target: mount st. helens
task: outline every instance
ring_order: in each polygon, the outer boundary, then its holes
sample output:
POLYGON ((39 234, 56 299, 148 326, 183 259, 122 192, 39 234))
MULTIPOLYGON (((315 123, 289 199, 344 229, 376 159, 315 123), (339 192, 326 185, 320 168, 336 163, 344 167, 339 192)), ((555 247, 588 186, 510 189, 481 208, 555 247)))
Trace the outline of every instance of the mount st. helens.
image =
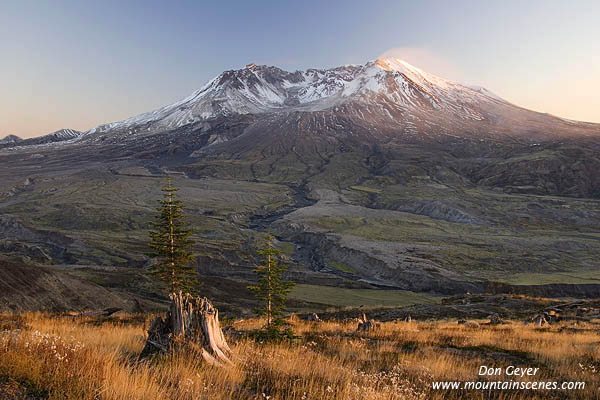
MULTIPOLYGON (((600 279, 597 262, 600 251, 600 125, 562 119, 520 108, 482 88, 466 86, 432 75, 397 59, 387 58, 359 65, 291 72, 272 67, 249 64, 246 68, 224 72, 183 101, 123 121, 102 125, 87 132, 55 135, 56 140, 11 141, 0 145, 0 162, 3 166, 0 205, 2 252, 61 267, 114 290, 126 290, 145 296, 152 292, 151 283, 140 278, 147 261, 145 254, 146 231, 161 179, 167 173, 174 175, 196 229, 198 266, 203 275, 226 279, 211 289, 228 299, 229 288, 243 288, 255 260, 250 255, 266 229, 275 232, 292 266, 293 279, 311 285, 343 286, 347 288, 392 288, 439 294, 484 290, 483 280, 525 283, 591 284, 600 279)), ((296 296, 326 303, 310 285, 296 296)), ((243 306, 245 300, 232 302, 243 306)))
POLYGON ((108 138, 120 129, 127 135, 143 135, 176 129, 213 119, 243 115, 275 114, 284 121, 293 120, 306 113, 313 117, 308 119, 314 129, 324 134, 331 130, 344 136, 353 132, 335 124, 337 119, 347 119, 367 129, 376 124, 380 131, 393 134, 450 135, 457 134, 462 137, 469 134, 486 136, 509 135, 523 135, 533 139, 571 134, 598 135, 598 126, 591 124, 580 124, 525 110, 504 101, 485 89, 469 87, 431 75, 399 59, 387 58, 360 65, 352 65, 326 70, 312 69, 290 73, 275 67, 259 66, 252 64, 241 70, 228 71, 215 78, 189 97, 175 104, 117 123, 107 124, 91 130, 89 134, 104 137, 102 133, 109 133, 108 138))

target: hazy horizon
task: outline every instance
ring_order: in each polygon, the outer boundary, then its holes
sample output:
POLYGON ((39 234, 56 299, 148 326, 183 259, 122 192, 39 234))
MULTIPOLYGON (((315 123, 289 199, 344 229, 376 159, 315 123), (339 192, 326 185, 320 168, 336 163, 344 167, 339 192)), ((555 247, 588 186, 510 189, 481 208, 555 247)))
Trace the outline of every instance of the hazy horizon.
POLYGON ((0 46, 4 59, 0 66, 0 86, 4 95, 0 101, 0 138, 11 133, 24 138, 42 135, 64 128, 87 130, 104 123, 117 121, 170 104, 185 97, 224 70, 241 68, 248 63, 274 65, 286 70, 333 67, 345 64, 362 64, 383 55, 395 55, 428 72, 466 84, 483 86, 510 102, 526 108, 570 119, 600 123, 600 44, 592 38, 600 36, 600 28, 596 22, 600 7, 596 2, 579 2, 577 7, 556 1, 532 1, 524 4, 514 1, 492 4, 466 1, 451 3, 430 1, 420 4, 377 1, 367 5, 359 1, 318 3, 284 4, 269 2, 226 4, 204 7, 194 2, 105 2, 101 3, 66 1, 5 2, 0 20, 0 46))

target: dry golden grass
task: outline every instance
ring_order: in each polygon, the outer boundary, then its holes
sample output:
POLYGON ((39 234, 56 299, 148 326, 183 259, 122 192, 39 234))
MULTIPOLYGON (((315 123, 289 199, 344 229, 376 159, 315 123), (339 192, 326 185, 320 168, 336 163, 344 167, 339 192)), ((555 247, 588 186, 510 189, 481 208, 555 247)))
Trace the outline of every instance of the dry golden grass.
MULTIPOLYGON (((10 392, 14 398, 93 399, 321 399, 524 399, 570 398, 577 399, 599 398, 600 334, 590 325, 567 330, 563 324, 544 329, 538 329, 518 323, 470 328, 450 322, 383 323, 379 331, 357 334, 355 324, 331 322, 313 323, 293 320, 294 330, 301 337, 292 343, 259 343, 243 338, 229 340, 237 358, 235 366, 226 368, 209 367, 190 352, 164 356, 149 362, 137 363, 137 356, 144 344, 144 328, 150 316, 125 316, 98 323, 91 320, 33 314, 26 314, 8 321, 8 315, 0 318, 0 392, 0 398, 10 392), (585 381, 585 389, 569 391, 445 391, 432 389, 432 381, 469 381, 487 378, 476 376, 479 365, 537 367, 541 370, 536 376, 522 379, 541 381, 585 381)), ((260 319, 234 322, 237 331, 247 331, 262 326, 260 319)), ((502 375, 489 380, 511 380, 502 375)))

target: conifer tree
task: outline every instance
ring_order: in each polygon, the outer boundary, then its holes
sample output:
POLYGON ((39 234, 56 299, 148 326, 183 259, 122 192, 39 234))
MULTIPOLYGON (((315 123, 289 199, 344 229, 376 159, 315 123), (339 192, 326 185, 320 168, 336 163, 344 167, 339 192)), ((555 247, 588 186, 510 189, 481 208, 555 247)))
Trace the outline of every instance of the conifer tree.
POLYGON ((149 272, 163 282, 171 294, 180 291, 193 293, 199 284, 196 271, 190 264, 193 260, 193 255, 188 249, 194 244, 190 237, 191 231, 186 225, 182 202, 174 197, 177 189, 172 186, 171 178, 168 178, 167 185, 160 190, 164 193, 164 199, 158 200, 156 220, 152 224, 155 229, 149 232, 151 240, 149 244, 153 251, 151 256, 157 258, 157 262, 149 272))
POLYGON ((267 321, 267 330, 280 326, 283 322, 282 318, 288 296, 294 285, 293 282, 283 280, 283 275, 287 269, 287 266, 280 264, 279 261, 280 252, 272 246, 273 237, 268 237, 266 243, 265 247, 257 252, 262 258, 261 264, 253 271, 259 275, 259 280, 257 285, 248 287, 260 301, 260 307, 255 310, 256 314, 265 316, 267 321))

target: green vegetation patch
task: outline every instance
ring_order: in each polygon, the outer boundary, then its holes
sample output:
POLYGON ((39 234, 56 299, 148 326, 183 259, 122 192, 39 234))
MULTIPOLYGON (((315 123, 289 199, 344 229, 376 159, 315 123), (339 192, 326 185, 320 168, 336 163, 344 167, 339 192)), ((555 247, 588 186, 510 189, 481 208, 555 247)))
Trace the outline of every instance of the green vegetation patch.
POLYGON ((290 256, 293 255, 294 251, 294 244, 290 242, 288 242, 280 241, 276 243, 275 247, 280 250, 283 254, 290 256))
POLYGON ((357 191, 361 191, 371 193, 381 193, 382 191, 382 190, 365 186, 350 186, 350 188, 357 191))
POLYGON ((569 284, 579 284, 600 283, 600 270, 587 270, 585 271, 571 271, 548 273, 522 273, 512 274, 504 278, 498 279, 499 281, 516 285, 537 285, 558 283, 569 284))
POLYGON ((428 304, 437 303, 439 300, 431 296, 402 290, 353 289, 303 284, 297 284, 289 296, 294 299, 308 301, 335 306, 406 306, 416 304, 428 304))
POLYGON ((340 271, 353 274, 356 274, 357 272, 354 268, 346 264, 340 262, 334 261, 328 261, 327 263, 331 266, 340 271))

